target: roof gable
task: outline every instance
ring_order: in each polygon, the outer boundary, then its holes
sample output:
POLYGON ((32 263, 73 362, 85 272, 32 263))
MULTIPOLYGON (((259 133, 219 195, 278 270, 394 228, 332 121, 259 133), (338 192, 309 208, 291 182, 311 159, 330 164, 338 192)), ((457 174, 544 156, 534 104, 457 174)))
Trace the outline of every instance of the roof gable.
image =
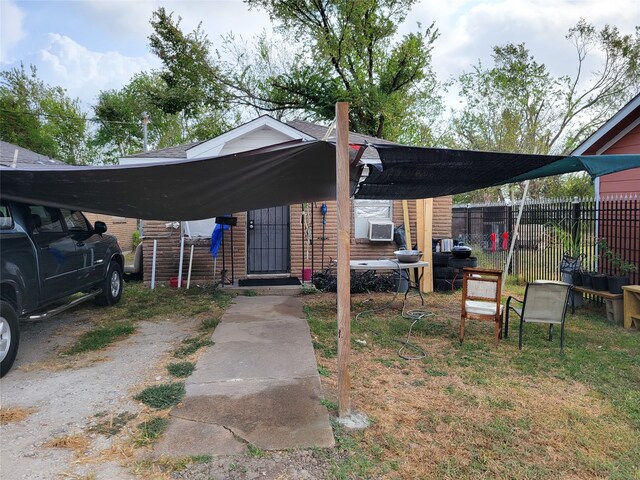
POLYGON ((629 102, 571 153, 571 155, 598 155, 603 153, 614 144, 640 123, 640 93, 629 102))
MULTIPOLYGON (((227 144, 236 140, 243 138, 247 138, 261 131, 270 130, 280 134, 278 137, 282 138, 282 136, 289 140, 315 140, 312 136, 306 134, 279 121, 268 115, 263 115, 253 120, 212 139, 201 143, 187 150, 186 154, 188 159, 211 157, 220 155, 227 144)), ((239 151, 237 144, 232 152, 223 152, 226 153, 235 153, 239 151)), ((250 149, 268 145, 267 144, 254 146, 250 149)))

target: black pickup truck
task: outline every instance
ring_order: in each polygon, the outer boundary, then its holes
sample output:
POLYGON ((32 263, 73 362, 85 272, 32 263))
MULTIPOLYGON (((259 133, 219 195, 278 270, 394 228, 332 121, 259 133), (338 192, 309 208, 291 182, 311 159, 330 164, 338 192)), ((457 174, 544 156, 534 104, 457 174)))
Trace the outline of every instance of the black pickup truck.
POLYGON ((4 376, 10 369, 15 359, 19 343, 19 319, 42 319, 56 314, 92 298, 100 305, 113 305, 119 301, 123 288, 122 274, 124 259, 116 238, 105 234, 107 228, 103 222, 96 222, 94 227, 81 212, 67 209, 25 204, 0 200, 0 376, 4 376))

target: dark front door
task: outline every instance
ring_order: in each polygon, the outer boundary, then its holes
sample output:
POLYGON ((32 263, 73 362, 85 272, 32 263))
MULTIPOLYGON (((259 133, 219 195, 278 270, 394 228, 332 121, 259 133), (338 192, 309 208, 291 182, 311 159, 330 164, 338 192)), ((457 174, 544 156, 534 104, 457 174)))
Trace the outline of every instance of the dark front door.
POLYGON ((289 205, 249 211, 247 222, 247 274, 265 274, 290 273, 290 222, 289 205))

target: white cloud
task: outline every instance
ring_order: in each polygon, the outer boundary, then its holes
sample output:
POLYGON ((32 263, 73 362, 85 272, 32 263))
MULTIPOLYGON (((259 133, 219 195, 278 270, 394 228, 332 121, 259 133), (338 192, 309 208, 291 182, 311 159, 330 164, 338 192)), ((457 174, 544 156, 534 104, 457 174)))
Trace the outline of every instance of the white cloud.
POLYGON ((12 0, 2 0, 0 3, 0 63, 9 63, 12 61, 11 56, 13 47, 24 38, 26 34, 23 28, 24 13, 12 0))
POLYGON ((86 16, 114 35, 124 35, 145 42, 147 38, 152 32, 150 21, 153 12, 160 7, 164 7, 168 13, 172 13, 175 20, 181 19, 180 28, 185 32, 190 32, 194 30, 201 24, 203 29, 209 36, 215 46, 219 46, 220 36, 232 31, 238 35, 249 38, 266 28, 270 29, 270 23, 268 15, 262 11, 254 9, 250 11, 245 3, 239 0, 191 0, 173 1, 149 0, 134 2, 127 0, 91 0, 80 4, 86 16))
POLYGON ((39 76, 51 85, 59 85, 64 87, 72 98, 79 97, 84 104, 85 108, 94 103, 100 90, 117 89, 128 83, 135 73, 146 71, 158 66, 158 62, 151 54, 140 57, 128 57, 118 52, 99 52, 91 51, 68 37, 57 34, 48 34, 49 43, 39 51, 40 59, 38 66, 39 76))
MULTIPOLYGON (((414 6, 411 13, 401 28, 401 34, 414 29, 416 22, 421 22, 424 27, 434 21, 440 32, 433 51, 433 66, 441 80, 456 77, 464 71, 469 71, 480 61, 485 65, 491 65, 492 47, 509 43, 524 43, 537 61, 544 64, 554 76, 573 75, 577 66, 576 54, 573 45, 564 38, 568 30, 582 18, 600 28, 607 24, 618 27, 623 34, 633 33, 638 17, 628 13, 638 11, 637 0, 579 0, 484 0, 480 1, 454 0, 446 2, 439 0, 423 0, 414 6)), ((447 103, 452 106, 457 103, 455 91, 447 95, 447 103)))

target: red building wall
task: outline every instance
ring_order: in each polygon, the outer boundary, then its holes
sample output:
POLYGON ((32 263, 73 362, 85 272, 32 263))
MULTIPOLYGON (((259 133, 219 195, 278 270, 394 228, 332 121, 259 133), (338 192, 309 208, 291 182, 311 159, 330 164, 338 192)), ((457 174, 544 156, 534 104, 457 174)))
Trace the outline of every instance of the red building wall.
MULTIPOLYGON (((600 177, 600 194, 602 198, 606 197, 624 195, 636 195, 640 196, 640 168, 628 170, 607 175, 600 177)), ((602 153, 605 154, 636 154, 640 153, 640 125, 638 125, 612 146, 602 153)))

